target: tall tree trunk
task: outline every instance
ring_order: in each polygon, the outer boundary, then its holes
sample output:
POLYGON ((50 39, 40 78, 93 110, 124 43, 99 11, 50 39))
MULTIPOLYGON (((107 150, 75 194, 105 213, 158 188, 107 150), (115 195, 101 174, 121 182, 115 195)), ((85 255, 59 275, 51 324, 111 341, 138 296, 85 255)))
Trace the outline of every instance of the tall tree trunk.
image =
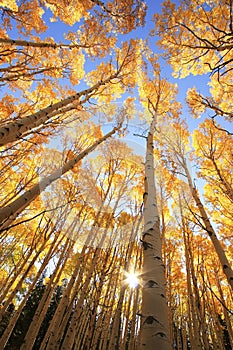
POLYGON ((136 324, 136 316, 138 311, 139 297, 139 288, 137 288, 134 293, 133 307, 132 310, 132 319, 130 336, 128 348, 130 350, 135 350, 136 348, 136 337, 137 333, 136 324))
MULTIPOLYGON (((230 317, 229 316, 228 311, 224 306, 223 309, 224 318, 226 322, 227 329, 229 336, 229 341, 232 348, 233 350, 233 331, 230 317)), ((225 301, 223 292, 221 284, 219 279, 217 275, 216 277, 218 290, 219 290, 220 298, 222 305, 225 305, 225 301)))
MULTIPOLYGON (((40 347, 40 350, 44 349, 47 342, 47 346, 52 343, 53 347, 59 346, 61 339, 62 341, 63 334, 72 310, 74 301, 79 290, 83 275, 85 265, 88 261, 89 256, 92 252, 92 248, 86 248, 92 246, 95 239, 95 236, 98 232, 98 227, 96 231, 94 227, 94 231, 90 230, 85 243, 83 247, 69 282, 63 294, 60 302, 56 310, 53 318, 50 324, 40 347)), ((99 214, 98 212, 96 219, 98 219, 99 214)))
POLYGON ((198 323, 199 325, 198 317, 196 312, 194 294, 192 285, 191 280, 191 274, 193 275, 194 271, 191 273, 192 269, 194 268, 192 259, 193 259, 192 253, 190 255, 191 250, 190 243, 190 231, 189 233, 183 210, 181 199, 179 194, 179 206, 181 221, 181 226, 184 244, 185 252, 186 271, 187 287, 187 299, 189 318, 189 332, 191 348, 194 350, 201 350, 202 348, 200 337, 200 333, 198 329, 198 323))
POLYGON ((55 171, 50 175, 43 179, 10 204, 5 207, 0 209, 0 229, 4 229, 8 227, 17 216, 44 190, 52 183, 59 178, 64 174, 69 171, 82 159, 96 149, 96 147, 110 137, 117 131, 121 128, 121 122, 118 126, 113 128, 113 130, 108 133, 101 138, 96 141, 90 146, 88 147, 77 156, 68 161, 64 166, 55 171))
POLYGON ((112 324, 112 328, 111 335, 109 343, 112 350, 117 350, 119 349, 120 341, 119 336, 121 324, 121 320, 122 310, 123 303, 126 289, 126 287, 127 286, 123 285, 119 293, 119 297, 115 312, 112 324))
POLYGON ((102 291, 104 284, 107 272, 111 265, 111 264, 115 257, 114 255, 115 255, 111 249, 107 249, 106 255, 103 262, 103 267, 101 267, 100 277, 99 275, 98 277, 99 281, 98 282, 98 286, 95 294, 92 298, 93 300, 93 304, 91 312, 90 320, 87 335, 86 345, 87 349, 91 349, 93 346, 94 334, 98 312, 98 308, 101 296, 102 291), (111 256, 111 261, 110 259, 111 256))
MULTIPOLYGON (((92 87, 75 94, 53 104, 53 103, 46 107, 30 115, 25 117, 18 121, 9 123, 5 125, 0 128, 0 146, 3 146, 11 142, 17 141, 19 139, 43 124, 54 116, 64 112, 64 107, 70 105, 70 109, 74 108, 73 103, 77 101, 80 106, 89 98, 87 97, 91 95, 95 92, 102 86, 104 86, 119 75, 119 71, 115 72, 117 73, 111 75, 103 81, 101 80, 92 87), (79 100, 84 96, 85 97, 83 101, 79 100)), ((66 111, 69 110, 67 107, 66 111)))
POLYGON ((141 334, 141 349, 149 350, 153 350, 157 349, 162 350, 170 350, 171 348, 169 331, 168 312, 168 308, 166 298, 164 265, 162 259, 162 251, 161 242, 160 225, 156 197, 154 170, 153 138, 156 122, 154 118, 150 126, 150 129, 147 138, 146 160, 145 167, 145 182, 144 205, 144 231, 142 237, 142 242, 144 254, 143 272, 142 301, 141 334))
POLYGON ((108 349, 108 340, 110 340, 111 334, 111 327, 109 326, 114 317, 113 304, 114 306, 116 302, 117 286, 121 283, 119 270, 118 270, 116 275, 111 274, 110 279, 108 285, 110 293, 106 297, 104 305, 106 305, 108 309, 108 312, 106 312, 103 318, 103 320, 101 330, 101 334, 100 341, 98 349, 108 349))
POLYGON ((47 349, 54 349, 56 344, 57 339, 60 341, 62 337, 61 330, 61 325, 64 325, 63 329, 66 325, 73 307, 74 299, 80 286, 81 280, 80 275, 78 280, 76 281, 77 276, 82 274, 83 270, 83 266, 87 261, 87 257, 85 257, 86 246, 84 246, 71 277, 69 282, 62 296, 60 303, 59 303, 52 320, 46 333, 42 343, 39 350, 44 350, 47 342, 47 349))
POLYGON ((185 160, 183 156, 183 166, 186 176, 188 180, 190 191, 194 199, 200 213, 201 218, 203 222, 203 227, 208 234, 212 242, 218 257, 223 269, 223 271, 226 276, 230 286, 232 286, 231 287, 233 291, 233 271, 228 260, 219 240, 211 223, 204 207, 201 201, 197 188, 193 185, 190 173, 189 172, 189 171, 185 160))
MULTIPOLYGON (((99 257, 99 250, 100 249, 96 248, 90 267, 87 273, 85 281, 83 284, 81 292, 79 298, 75 307, 71 318, 70 323, 64 338, 62 345, 57 346, 59 341, 60 344, 60 339, 56 342, 49 342, 48 347, 47 345, 48 350, 52 350, 59 349, 64 350, 68 349, 72 349, 79 325, 80 319, 80 314, 81 316, 84 301, 88 294, 88 290, 89 284, 95 268, 95 264, 97 264, 97 260, 99 257)), ((80 280, 79 284, 79 286, 81 282, 80 280)))

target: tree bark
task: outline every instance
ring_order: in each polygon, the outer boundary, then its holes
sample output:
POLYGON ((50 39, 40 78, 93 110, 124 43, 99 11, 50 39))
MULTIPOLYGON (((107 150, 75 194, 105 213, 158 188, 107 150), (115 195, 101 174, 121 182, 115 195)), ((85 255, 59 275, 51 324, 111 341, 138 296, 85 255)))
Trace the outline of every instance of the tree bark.
POLYGON ((144 205, 144 231, 142 237, 142 241, 144 256, 143 270, 142 303, 141 330, 141 349, 150 350, 158 349, 161 350, 170 350, 171 348, 169 331, 168 312, 168 308, 166 299, 164 267, 162 259, 162 254, 161 239, 159 217, 156 198, 156 194, 154 172, 153 137, 156 123, 155 118, 153 118, 147 138, 146 160, 145 167, 145 182, 144 205))

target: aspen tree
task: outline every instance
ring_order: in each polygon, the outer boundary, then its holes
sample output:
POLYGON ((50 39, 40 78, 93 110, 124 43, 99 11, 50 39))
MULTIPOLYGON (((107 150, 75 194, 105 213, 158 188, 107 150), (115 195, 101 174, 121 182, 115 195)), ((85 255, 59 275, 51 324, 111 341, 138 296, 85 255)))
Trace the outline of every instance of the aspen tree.
POLYGON ((99 274, 98 275, 98 280, 99 278, 98 284, 94 283, 96 289, 97 289, 95 294, 96 295, 92 296, 93 300, 93 304, 90 318, 88 328, 89 328, 87 332, 86 345, 87 348, 92 348, 93 344, 94 336, 94 332, 96 324, 97 314, 97 309, 100 302, 101 295, 106 278, 107 272, 108 272, 111 265, 115 258, 115 252, 114 250, 113 252, 111 248, 108 248, 104 258, 102 262, 103 266, 101 266, 101 270, 99 274))
MULTIPOLYGON (((26 266, 28 262, 31 258, 34 252, 36 245, 38 248, 37 244, 33 245, 32 243, 32 246, 23 254, 25 254, 24 257, 26 257, 22 260, 19 260, 15 266, 15 268, 13 272, 13 277, 11 273, 10 273, 4 281, 4 285, 1 290, 2 294, 0 298, 0 302, 1 304, 4 300, 10 289, 15 282, 18 278, 19 271, 24 271, 26 266)), ((43 244, 42 247, 41 251, 43 250, 44 246, 43 244)), ((3 259, 7 257, 3 255, 3 259)))
POLYGON ((221 283, 218 277, 219 276, 216 276, 217 284, 222 305, 223 305, 223 310, 224 318, 226 322, 231 347, 233 347, 233 327, 231 323, 230 316, 228 310, 226 308, 225 304, 225 300, 222 288, 221 283))
POLYGON ((64 165, 59 169, 49 176, 43 179, 37 184, 23 194, 12 203, 5 207, 0 209, 0 221, 2 224, 1 229, 5 228, 11 224, 11 223, 38 195, 52 183, 74 167, 79 161, 96 149, 96 147, 110 137, 116 132, 120 130, 122 122, 111 131, 88 147, 77 156, 70 160, 64 165))
POLYGON ((222 266, 224 274, 225 274, 229 283, 229 284, 233 290, 233 271, 231 267, 227 257, 217 236, 208 216, 203 204, 201 200, 197 189, 193 184, 185 159, 183 157, 182 162, 183 160, 183 168, 185 172, 188 182, 190 190, 191 193, 195 201, 197 206, 200 213, 201 218, 203 222, 203 226, 205 230, 208 234, 212 242, 214 247, 222 266))
POLYGON ((166 145, 168 150, 168 154, 173 154, 175 163, 177 164, 177 168, 181 170, 186 178, 188 184, 189 190, 195 202, 199 212, 200 223, 202 228, 206 231, 211 240, 215 250, 223 269, 223 271, 228 281, 229 285, 233 288, 233 271, 229 261, 212 225, 204 205, 201 200, 198 189, 194 183, 187 165, 186 156, 187 139, 188 133, 185 127, 181 124, 174 124, 172 127, 173 132, 171 140, 171 133, 167 130, 166 136, 163 132, 163 140, 161 139, 164 146, 164 140, 166 140, 166 145))
MULTIPOLYGON (((67 325, 68 320, 72 311, 73 307, 74 300, 80 288, 80 284, 81 284, 86 265, 91 258, 93 254, 93 250, 91 247, 94 245, 95 239, 95 228, 93 224, 92 230, 89 231, 88 235, 80 253, 80 255, 76 263, 75 267, 68 284, 62 296, 62 298, 58 306, 40 347, 42 349, 47 345, 53 344, 52 347, 59 346, 63 334, 67 325)), ((98 222, 101 213, 97 212, 94 223, 98 222)), ((98 232, 97 228, 96 235, 98 232)))
POLYGON ((168 308, 166 300, 165 281, 165 275, 164 266, 162 260, 162 253, 160 229, 158 209, 156 199, 155 181, 154 172, 153 137, 156 125, 156 117, 154 117, 151 123, 147 138, 146 158, 145 167, 145 182, 144 205, 143 212, 145 225, 142 237, 143 252, 144 254, 143 270, 142 303, 142 314, 141 318, 142 328, 141 332, 142 332, 141 348, 148 350, 158 349, 171 350, 170 340, 168 318, 168 308))
MULTIPOLYGON (((44 250, 47 245, 47 240, 44 240, 37 249, 39 249, 37 251, 32 258, 29 263, 27 263, 25 267, 26 267, 23 271, 22 275, 16 277, 20 277, 17 282, 16 285, 12 291, 10 288, 12 285, 12 283, 10 283, 9 287, 6 289, 1 298, 1 302, 5 301, 4 302, 4 306, 1 308, 0 313, 0 319, 8 307, 8 306, 12 301, 15 297, 17 293, 20 289, 31 268, 33 267, 36 261, 39 256, 44 250), (7 299, 7 300, 4 301, 9 291, 11 291, 7 299)), ((58 237, 56 237, 54 243, 55 243, 58 237)))
POLYGON ((186 269, 187 289, 188 293, 187 298, 187 302, 189 310, 189 327, 190 343, 193 349, 193 350, 197 350, 202 349, 200 338, 200 334, 198 331, 198 320, 195 307, 195 303, 193 294, 193 290, 191 280, 191 268, 193 268, 193 266, 191 266, 191 261, 192 257, 190 255, 191 248, 190 245, 189 233, 183 211, 180 194, 179 197, 179 205, 181 221, 181 227, 183 235, 184 244, 185 250, 185 261, 186 259, 185 265, 186 269))
POLYGON ((193 253, 189 245, 188 248, 188 252, 190 259, 190 273, 192 281, 193 289, 193 301, 194 299, 193 308, 193 312, 194 318, 195 316, 194 322, 196 322, 197 331, 196 336, 199 338, 195 339, 196 343, 199 347, 199 342, 201 343, 202 347, 209 348, 208 341, 206 333, 206 330, 205 313, 203 308, 204 306, 201 300, 200 292, 197 281, 197 275, 195 271, 194 264, 194 260, 193 253))
POLYGON ((229 35, 231 38, 232 18, 232 3, 224 0, 210 1, 206 7, 206 1, 192 0, 188 0, 175 4, 169 1, 164 4, 162 13, 154 16, 157 33, 159 34, 160 38, 159 44, 164 50, 167 58, 177 76, 184 77, 192 73, 195 75, 209 72, 216 73, 219 79, 227 73, 231 73, 232 58, 231 54, 232 44, 229 40, 229 35), (203 32, 203 23, 205 23, 205 29, 203 32))
MULTIPOLYGON (((73 312, 69 326, 66 333, 65 338, 60 348, 65 350, 65 349, 73 346, 75 341, 75 334, 76 334, 79 322, 80 315, 82 311, 82 305, 86 295, 94 269, 95 263, 97 263, 101 250, 100 248, 95 248, 93 256, 91 262, 90 268, 88 270, 85 282, 84 283, 80 297, 73 312)), ((109 222, 111 221, 107 222, 101 237, 98 246, 101 248, 106 238, 111 222, 109 222)), ((121 194, 119 193, 118 197, 115 203, 114 202, 113 213, 114 213, 118 205, 118 203, 121 197, 121 194)), ((48 349, 50 344, 51 349, 55 349, 56 345, 55 344, 51 342, 48 346, 48 349)), ((82 278, 82 276, 80 273, 80 278, 82 278)), ((80 283, 81 282, 77 283, 79 285, 80 283)))
MULTIPOLYGON (((134 293, 133 302, 132 319, 130 336, 129 341, 129 350, 136 350, 138 341, 137 340, 137 326, 136 321, 138 310, 138 305, 140 302, 139 293, 139 289, 138 287, 134 293)), ((139 266, 139 270, 140 268, 142 266, 139 266)))
POLYGON ((105 313, 101 327, 100 341, 99 345, 101 349, 106 349, 108 343, 111 336, 111 331, 112 331, 109 326, 111 323, 112 318, 113 320, 115 308, 114 310, 114 308, 117 290, 121 282, 120 273, 119 268, 117 272, 118 273, 116 273, 110 277, 109 284, 109 294, 105 304, 109 309, 107 313, 105 313))
POLYGON ((120 290, 118 301, 117 303, 115 312, 112 324, 111 335, 109 342, 110 345, 113 350, 119 349, 120 343, 120 334, 121 318, 123 303, 125 295, 126 287, 127 286, 123 285, 120 290))
MULTIPOLYGON (((43 349, 46 343, 48 348, 55 349, 60 345, 66 327, 70 316, 72 312, 74 301, 79 293, 80 287, 82 283, 83 276, 85 276, 84 272, 86 269, 86 265, 89 266, 90 260, 93 257, 94 253, 92 249, 88 249, 86 244, 83 247, 68 284, 64 292, 61 300, 57 308, 53 318, 51 322, 41 345, 39 349, 43 349)), ((90 234, 87 238, 86 243, 91 242, 90 241, 90 234)), ((87 271, 87 278, 89 273, 89 277, 92 275, 87 271)), ((82 288, 83 293, 87 290, 83 291, 83 285, 82 288)), ((82 299, 84 294, 82 294, 81 292, 82 299)), ((86 283, 86 288, 88 285, 86 283)))
MULTIPOLYGON (((99 248, 96 248, 93 255, 92 260, 92 262, 86 276, 86 278, 83 284, 82 289, 79 300, 78 301, 73 311, 69 326, 65 335, 64 341, 60 347, 63 350, 63 349, 72 348, 74 343, 75 337, 79 323, 79 320, 82 310, 83 303, 85 298, 86 298, 89 285, 92 275, 94 271, 95 263, 96 263, 98 258, 99 258, 99 248)), ((58 348, 56 343, 50 342, 47 346, 50 350, 58 348)))
POLYGON ((0 128, 0 145, 2 146, 10 142, 16 141, 26 133, 28 134, 29 131, 34 129, 44 123, 51 118, 61 113, 65 113, 63 108, 70 104, 71 104, 70 110, 73 108, 72 102, 78 101, 80 106, 89 99, 93 92, 96 92, 102 86, 104 86, 112 80, 117 78, 121 71, 121 66, 116 73, 111 75, 107 78, 100 81, 90 88, 82 91, 72 96, 70 96, 65 99, 55 103, 53 103, 49 106, 22 119, 16 122, 8 123, 0 128), (83 102, 79 99, 84 96, 83 102))
POLYGON ((67 238, 64 246, 61 253, 56 267, 51 277, 50 278, 45 291, 36 310, 29 328, 25 337, 24 342, 19 350, 30 350, 32 349, 41 325, 43 321, 47 311, 54 292, 55 288, 59 281, 62 272, 69 257, 69 254, 75 244, 67 238))
POLYGON ((232 169, 232 153, 233 141, 232 137, 222 130, 218 130, 209 119, 207 119, 199 125, 198 129, 193 132, 193 144, 195 151, 195 159, 200 166, 199 176, 200 176, 221 194, 229 200, 229 204, 233 203, 232 169))

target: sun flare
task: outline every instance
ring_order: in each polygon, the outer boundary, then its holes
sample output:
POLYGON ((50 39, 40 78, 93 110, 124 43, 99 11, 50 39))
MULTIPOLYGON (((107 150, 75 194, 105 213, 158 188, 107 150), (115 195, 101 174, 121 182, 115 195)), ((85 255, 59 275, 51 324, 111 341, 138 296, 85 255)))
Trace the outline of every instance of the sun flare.
POLYGON ((138 275, 135 271, 131 271, 129 272, 125 272, 126 277, 125 282, 130 288, 136 288, 138 285, 139 284, 138 275))

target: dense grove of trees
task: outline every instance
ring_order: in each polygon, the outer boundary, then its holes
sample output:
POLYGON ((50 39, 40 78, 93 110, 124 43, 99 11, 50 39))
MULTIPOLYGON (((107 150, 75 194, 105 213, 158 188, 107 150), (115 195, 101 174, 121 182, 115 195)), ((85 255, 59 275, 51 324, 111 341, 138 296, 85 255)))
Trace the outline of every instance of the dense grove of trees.
POLYGON ((13 350, 172 350, 229 350, 233 348, 233 272, 232 268, 233 246, 233 132, 232 128, 233 70, 233 3, 229 0, 195 0, 165 1, 157 13, 151 11, 151 1, 135 0, 104 1, 94 0, 2 0, 0 4, 0 147, 0 253, 0 349, 13 350), (183 115, 184 107, 176 98, 183 79, 190 75, 208 76, 209 95, 191 85, 183 102, 189 109, 189 115, 183 115), (171 66, 174 78, 169 80, 160 65, 162 58, 171 66), (190 127, 191 118, 202 118, 194 131, 190 127), (148 39, 139 37, 143 30, 148 34, 148 39))

